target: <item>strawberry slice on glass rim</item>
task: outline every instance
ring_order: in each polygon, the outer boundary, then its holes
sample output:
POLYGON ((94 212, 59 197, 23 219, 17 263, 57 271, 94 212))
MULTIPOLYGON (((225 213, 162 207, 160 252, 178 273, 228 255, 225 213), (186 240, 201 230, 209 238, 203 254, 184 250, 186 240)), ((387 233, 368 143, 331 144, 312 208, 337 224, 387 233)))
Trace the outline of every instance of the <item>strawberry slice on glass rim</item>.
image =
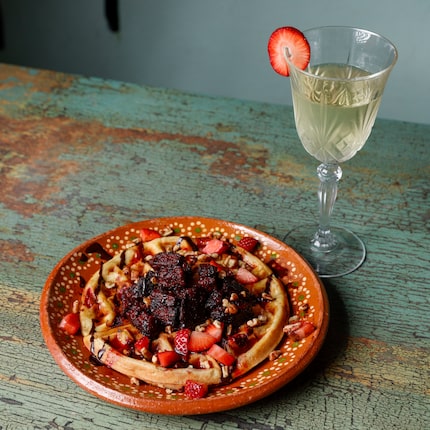
POLYGON ((296 28, 287 26, 276 29, 271 35, 268 42, 268 53, 271 66, 277 73, 283 76, 289 76, 290 72, 288 63, 286 57, 288 56, 290 62, 294 64, 298 69, 305 70, 309 63, 311 53, 310 46, 306 38, 302 32, 296 28))

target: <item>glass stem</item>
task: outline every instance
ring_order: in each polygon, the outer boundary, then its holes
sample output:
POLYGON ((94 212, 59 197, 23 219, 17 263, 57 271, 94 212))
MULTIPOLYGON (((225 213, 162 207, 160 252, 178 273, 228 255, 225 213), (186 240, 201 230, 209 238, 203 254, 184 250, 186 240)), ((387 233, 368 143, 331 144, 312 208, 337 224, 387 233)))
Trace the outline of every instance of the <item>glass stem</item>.
POLYGON ((332 233, 330 229, 330 220, 337 194, 337 184, 342 176, 342 170, 337 163, 331 164, 325 164, 323 163, 317 167, 317 174, 320 180, 320 183, 318 192, 319 206, 319 227, 311 241, 311 248, 313 251, 324 252, 329 252, 335 248, 337 244, 335 236, 332 233))

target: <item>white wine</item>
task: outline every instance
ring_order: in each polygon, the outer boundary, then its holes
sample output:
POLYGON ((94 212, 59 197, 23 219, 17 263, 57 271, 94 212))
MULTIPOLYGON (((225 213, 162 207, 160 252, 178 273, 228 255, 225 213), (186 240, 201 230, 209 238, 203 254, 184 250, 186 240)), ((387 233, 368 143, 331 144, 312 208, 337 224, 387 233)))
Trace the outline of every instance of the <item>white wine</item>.
POLYGON ((299 80, 293 83, 293 100, 297 132, 304 147, 312 156, 324 163, 343 162, 353 157, 364 145, 371 132, 381 100, 383 88, 375 88, 375 81, 363 79, 370 74, 360 68, 339 64, 326 64, 312 67, 309 71, 312 75, 306 75, 299 80), (318 75, 316 79, 313 75, 318 75))

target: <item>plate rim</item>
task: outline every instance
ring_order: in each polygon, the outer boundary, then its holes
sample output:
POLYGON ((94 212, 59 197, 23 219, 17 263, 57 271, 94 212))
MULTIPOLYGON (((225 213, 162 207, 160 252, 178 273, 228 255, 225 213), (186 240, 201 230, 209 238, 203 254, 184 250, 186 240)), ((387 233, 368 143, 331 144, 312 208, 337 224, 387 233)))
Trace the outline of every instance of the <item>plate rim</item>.
MULTIPOLYGON (((53 359, 63 372, 76 384, 89 393, 109 403, 135 410, 163 415, 190 415, 214 413, 238 408, 255 402, 272 394, 289 383, 304 371, 314 359, 322 347, 327 334, 329 322, 329 302, 326 290, 323 283, 311 266, 294 248, 269 234, 255 228, 236 222, 211 217, 195 216, 165 216, 132 222, 110 229, 86 240, 76 246, 59 260, 49 274, 45 282, 41 295, 39 311, 40 326, 45 343, 53 359), (139 397, 117 391, 91 378, 84 373, 68 359, 60 345, 56 341, 51 329, 49 318, 48 306, 50 289, 58 272, 63 266, 64 262, 90 244, 113 234, 120 229, 130 229, 143 224, 151 224, 158 225, 177 222, 190 223, 194 221, 218 223, 264 237, 277 244, 281 250, 290 252, 309 269, 319 289, 321 297, 322 308, 321 324, 315 337, 307 352, 294 367, 293 371, 288 372, 288 377, 284 378, 280 375, 265 381, 254 388, 249 389, 247 393, 235 392, 225 396, 231 399, 229 406, 215 397, 208 397, 196 400, 181 399, 179 400, 139 397)), ((255 368, 260 367, 262 363, 255 368)))

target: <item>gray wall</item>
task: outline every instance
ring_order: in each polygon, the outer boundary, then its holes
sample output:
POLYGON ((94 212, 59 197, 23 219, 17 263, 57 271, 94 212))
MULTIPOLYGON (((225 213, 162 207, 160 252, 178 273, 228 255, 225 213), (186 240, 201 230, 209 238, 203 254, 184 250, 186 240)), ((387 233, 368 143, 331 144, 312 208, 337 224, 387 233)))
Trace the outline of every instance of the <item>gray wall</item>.
POLYGON ((104 15, 104 0, 0 0, 3 14, 5 47, 0 52, 0 61, 76 73, 112 78, 142 84, 175 88, 195 92, 291 105, 289 81, 275 74, 268 63, 266 48, 268 36, 277 27, 290 24, 303 29, 321 25, 352 25, 376 31, 391 39, 398 47, 399 59, 387 86, 379 116, 385 118, 430 123, 430 48, 430 0, 412 0, 402 2, 391 0, 143 0, 119 0, 120 33, 113 33, 109 31, 104 15))

